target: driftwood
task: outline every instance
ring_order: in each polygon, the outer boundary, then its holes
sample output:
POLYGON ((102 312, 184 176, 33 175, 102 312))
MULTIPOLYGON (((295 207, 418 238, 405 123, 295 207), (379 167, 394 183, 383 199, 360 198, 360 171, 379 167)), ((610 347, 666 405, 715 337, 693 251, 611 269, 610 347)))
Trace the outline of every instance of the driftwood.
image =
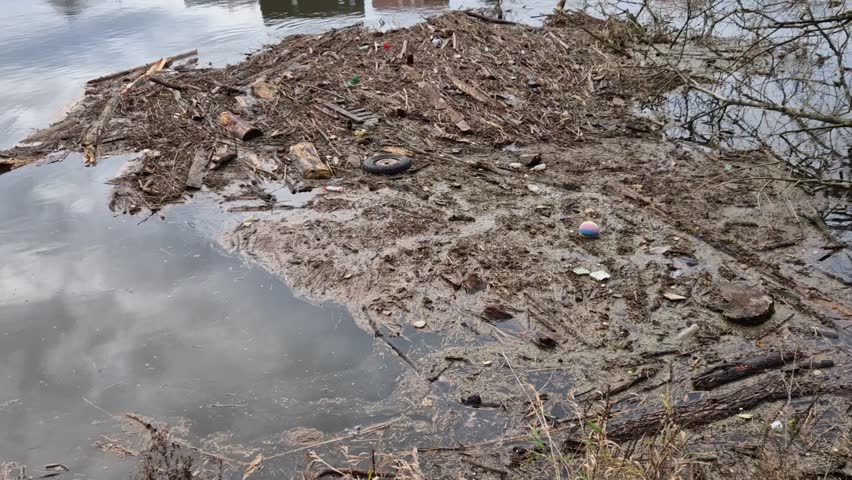
MULTIPOLYGON (((612 419, 607 422, 607 438, 619 442, 628 441, 659 433, 669 420, 684 428, 695 428, 728 418, 744 410, 749 410, 767 402, 810 396, 822 393, 839 393, 852 391, 852 384, 835 384, 831 386, 812 380, 801 381, 784 377, 780 375, 768 375, 759 382, 751 386, 716 395, 708 394, 699 399, 679 403, 670 408, 662 407, 651 407, 634 411, 612 419)), ((582 447, 583 442, 569 438, 564 445, 570 448, 582 447)))
POLYGON ((203 184, 203 179, 207 165, 210 159, 210 155, 203 149, 201 149, 196 152, 187 177, 186 186, 193 189, 200 189, 203 184))
POLYGON ((491 23, 506 25, 516 25, 518 23, 502 19, 490 17, 480 14, 471 10, 463 10, 462 12, 467 15, 480 20, 491 23))
MULTIPOLYGON (((722 385, 750 376, 762 373, 769 370, 781 367, 797 359, 797 352, 787 352, 773 352, 727 363, 713 367, 701 373, 692 379, 693 387, 697 390, 710 390, 722 385)), ((802 353, 798 355, 799 359, 803 357, 802 353)))
POLYGON ((128 92, 148 79, 155 74, 162 70, 172 59, 170 58, 163 58, 151 66, 147 71, 136 77, 133 81, 117 92, 108 100, 98 119, 94 124, 90 126, 82 143, 86 165, 95 165, 98 160, 100 143, 117 106, 122 97, 128 92))
POLYGON ((324 179, 331 178, 332 173, 328 166, 322 162, 316 149, 312 143, 308 142, 304 142, 291 146, 290 151, 290 156, 294 163, 294 165, 304 178, 309 179, 324 179))
POLYGON ((227 131, 237 138, 243 141, 248 141, 263 135, 261 130, 233 113, 226 111, 220 114, 219 119, 219 123, 227 131))
MULTIPOLYGON (((131 68, 110 74, 90 80, 87 83, 91 85, 97 83, 122 77, 138 71, 146 70, 159 63, 160 60, 144 65, 131 68)), ((171 57, 167 57, 167 62, 165 66, 168 66, 175 61, 199 55, 197 50, 192 50, 171 57)))

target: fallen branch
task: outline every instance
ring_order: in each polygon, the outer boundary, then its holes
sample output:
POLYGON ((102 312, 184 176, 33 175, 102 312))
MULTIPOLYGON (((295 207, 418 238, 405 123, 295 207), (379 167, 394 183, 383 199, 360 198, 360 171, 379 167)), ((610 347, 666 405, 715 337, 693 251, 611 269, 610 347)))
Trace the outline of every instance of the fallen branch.
POLYGON ((779 368, 795 360, 805 356, 796 352, 773 352, 722 364, 704 371, 692 379, 693 387, 697 390, 710 390, 722 385, 751 376, 765 372, 772 369, 779 368))
POLYGON ((518 23, 510 21, 486 16, 478 13, 471 10, 463 10, 462 12, 467 15, 478 19, 483 21, 497 24, 508 25, 516 25, 518 23))
MULTIPOLYGON (((751 386, 712 396, 708 395, 696 400, 688 401, 677 404, 670 409, 663 407, 648 408, 610 420, 607 424, 607 438, 617 441, 628 441, 659 433, 670 419, 683 428, 695 428, 728 418, 733 415, 756 407, 767 402, 810 396, 822 393, 852 391, 852 385, 848 384, 832 386, 811 380, 797 382, 779 375, 768 375, 757 383, 751 386)), ((569 445, 583 442, 569 440, 569 445)))
POLYGON ((319 472, 311 478, 317 479, 331 476, 338 477, 342 477, 349 476, 359 478, 377 479, 384 478, 396 478, 396 475, 392 473, 387 473, 354 469, 350 468, 329 468, 319 472))
POLYGON ((122 89, 117 92, 109 99, 95 124, 90 127, 82 143, 86 165, 95 165, 98 160, 100 143, 117 106, 122 97, 128 92, 148 79, 156 73, 162 70, 173 58, 163 58, 154 64, 145 72, 137 77, 130 83, 122 89))
MULTIPOLYGON (((117 78, 128 75, 135 72, 148 69, 160 62, 156 61, 148 64, 131 68, 110 74, 90 80, 86 83, 90 85, 117 78)), ((170 57, 165 57, 169 59, 166 66, 168 66, 175 61, 199 55, 197 50, 192 50, 170 57)))

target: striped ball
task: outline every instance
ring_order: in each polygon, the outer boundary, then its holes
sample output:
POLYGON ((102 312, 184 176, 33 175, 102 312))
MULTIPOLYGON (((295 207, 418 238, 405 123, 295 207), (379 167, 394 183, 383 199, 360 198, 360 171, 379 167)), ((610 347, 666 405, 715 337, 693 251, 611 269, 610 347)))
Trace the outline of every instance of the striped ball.
POLYGON ((579 227, 579 234, 584 237, 589 238, 598 238, 600 235, 600 230, 599 226, 595 223, 590 221, 587 221, 582 223, 579 227))

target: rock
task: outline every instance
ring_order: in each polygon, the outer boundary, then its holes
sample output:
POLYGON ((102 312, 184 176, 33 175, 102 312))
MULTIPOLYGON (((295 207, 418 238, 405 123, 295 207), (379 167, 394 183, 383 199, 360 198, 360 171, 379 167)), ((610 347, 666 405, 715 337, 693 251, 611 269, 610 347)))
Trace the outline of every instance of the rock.
POLYGON ((546 169, 546 164, 542 163, 535 166, 530 169, 532 171, 542 171, 546 169))
POLYGON ((535 194, 541 194, 542 192, 541 188, 539 186, 531 184, 529 184, 528 186, 527 184, 527 189, 531 192, 535 194))
POLYGON ((722 300, 714 309, 721 312, 725 319, 739 325, 746 326, 752 326, 761 325, 771 318, 774 313, 774 300, 759 288, 740 282, 729 282, 719 286, 718 293, 722 300))
POLYGON ((513 162, 508 164, 508 167, 514 170, 518 170, 522 168, 524 166, 520 163, 517 162, 513 162))
POLYGON ((426 324, 426 321, 422 320, 417 320, 413 322, 412 323, 412 324, 415 328, 420 329, 425 328, 426 324))
POLYGON ((673 301, 680 301, 685 300, 688 298, 686 297, 675 293, 669 292, 667 292, 662 295, 667 299, 673 301))
POLYGON ((592 272, 591 271, 583 267, 573 268, 573 273, 579 276, 588 275, 592 272))

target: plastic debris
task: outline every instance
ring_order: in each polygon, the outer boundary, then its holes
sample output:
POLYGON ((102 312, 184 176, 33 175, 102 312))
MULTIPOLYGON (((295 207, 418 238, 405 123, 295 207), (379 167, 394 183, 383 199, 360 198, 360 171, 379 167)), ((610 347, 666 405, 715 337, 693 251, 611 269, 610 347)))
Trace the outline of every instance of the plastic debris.
POLYGON ((608 279, 612 276, 606 272, 604 271, 596 271, 590 273, 590 277, 598 281, 603 281, 608 279))
POLYGON ((600 230, 599 226, 595 223, 590 221, 586 221, 580 225, 578 230, 580 235, 586 238, 598 238, 600 235, 600 230))
POLYGON ((422 320, 417 320, 413 322, 412 323, 412 324, 415 328, 420 329, 425 328, 426 324, 427 324, 426 321, 422 320))
POLYGON ((676 341, 680 341, 685 340, 697 334, 699 330, 699 326, 697 324, 693 324, 688 327, 680 331, 674 338, 676 341))
POLYGON ((344 190, 344 188, 340 186, 328 186, 324 187, 324 189, 329 192, 343 192, 344 190))
POLYGON ((530 169, 532 171, 542 171, 546 169, 546 164, 542 163, 535 166, 530 169))
POLYGON ((531 185, 527 185, 527 189, 533 193, 537 194, 541 194, 542 192, 541 188, 536 185, 535 185, 529 184, 531 185))
POLYGON ((362 80, 360 76, 356 75, 357 76, 353 76, 346 84, 347 89, 348 88, 352 88, 360 84, 362 80))
POLYGON ((685 300, 688 298, 686 297, 675 293, 669 292, 667 292, 662 295, 667 299, 673 301, 680 301, 685 300))
POLYGON ((508 164, 508 167, 514 170, 518 170, 522 168, 523 166, 522 164, 517 162, 513 162, 508 164))
POLYGON ((591 271, 583 267, 573 268, 573 273, 579 276, 588 275, 592 272, 591 271))

